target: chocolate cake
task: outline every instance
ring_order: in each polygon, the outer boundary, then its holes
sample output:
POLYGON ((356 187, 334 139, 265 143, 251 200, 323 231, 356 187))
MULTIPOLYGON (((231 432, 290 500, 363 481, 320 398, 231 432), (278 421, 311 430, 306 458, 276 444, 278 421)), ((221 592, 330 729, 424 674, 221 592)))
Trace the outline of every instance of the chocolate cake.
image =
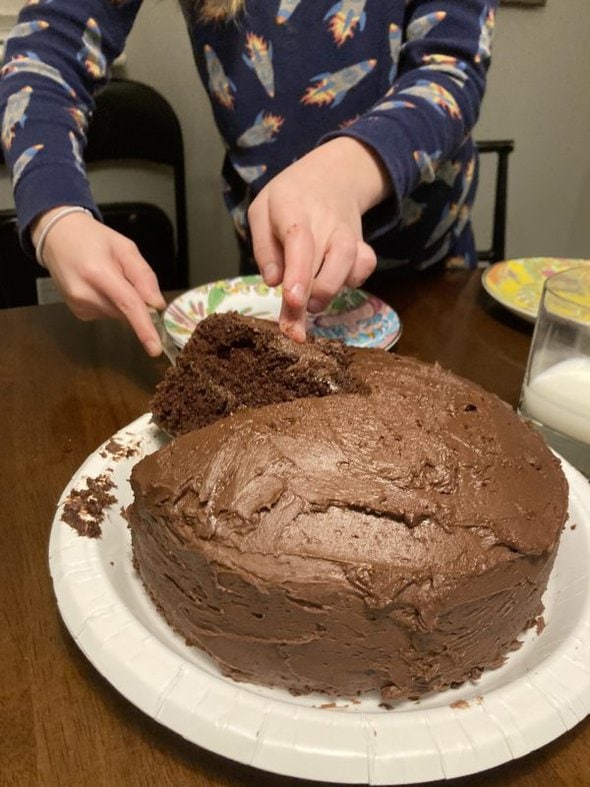
POLYGON ((368 385, 369 393, 338 393, 243 409, 228 417, 180 437, 134 466, 131 479, 135 500, 128 510, 136 568, 153 600, 169 624, 191 644, 207 652, 225 674, 241 681, 285 688, 294 693, 320 692, 347 697, 377 689, 385 700, 412 698, 478 677, 486 667, 497 667, 517 644, 519 635, 537 621, 567 511, 567 485, 558 463, 538 434, 498 398, 440 368, 378 350, 351 350, 349 371, 368 385))
POLYGON ((304 344, 298 344, 280 333, 275 322, 242 316, 236 312, 211 315, 200 322, 177 358, 175 365, 168 368, 164 379, 158 386, 151 403, 154 421, 170 435, 175 436, 199 428, 242 409, 305 397, 322 396, 336 392, 363 391, 365 386, 350 371, 351 350, 341 343, 312 337, 304 344))

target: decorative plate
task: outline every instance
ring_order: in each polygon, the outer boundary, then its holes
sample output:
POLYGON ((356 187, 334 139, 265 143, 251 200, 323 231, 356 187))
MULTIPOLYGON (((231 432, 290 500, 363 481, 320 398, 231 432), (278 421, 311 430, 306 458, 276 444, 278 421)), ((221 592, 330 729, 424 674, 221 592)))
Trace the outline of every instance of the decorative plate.
POLYGON ((482 285, 489 295, 510 311, 528 321, 535 322, 540 302, 543 286, 546 279, 555 274, 570 268, 585 265, 590 265, 590 260, 543 257, 534 257, 508 260, 496 263, 485 270, 482 279, 482 285))
MULTIPOLYGON (((259 274, 216 281, 187 291, 174 300, 164 312, 164 324, 175 343, 182 347, 192 333, 197 323, 211 313, 235 310, 242 314, 278 321, 281 304, 281 287, 268 287, 259 274)), ((343 289, 324 312, 308 316, 307 329, 310 334, 324 338, 339 339, 350 345, 361 347, 378 347, 389 350, 401 336, 401 323, 398 315, 390 306, 375 296, 359 289, 343 289)))
POLYGON ((60 499, 50 535, 49 564, 59 610, 71 636, 93 665, 122 695, 148 715, 190 741, 219 754, 276 774, 333 782, 384 785, 417 783, 476 773, 524 755, 557 738, 586 717, 590 709, 590 486, 580 473, 562 461, 570 489, 570 520, 565 527, 544 601, 546 626, 540 634, 533 628, 521 637, 523 644, 499 669, 485 671, 479 681, 385 709, 376 693, 356 698, 331 698, 318 694, 294 697, 287 692, 234 681, 223 676, 212 661, 173 632, 158 613, 133 568, 129 530, 120 512, 133 500, 128 478, 133 464, 162 445, 162 434, 146 415, 124 428, 91 455, 70 480, 60 499), (113 503, 106 511, 100 538, 82 537, 60 518, 67 498, 87 489, 89 479, 111 480, 113 503))

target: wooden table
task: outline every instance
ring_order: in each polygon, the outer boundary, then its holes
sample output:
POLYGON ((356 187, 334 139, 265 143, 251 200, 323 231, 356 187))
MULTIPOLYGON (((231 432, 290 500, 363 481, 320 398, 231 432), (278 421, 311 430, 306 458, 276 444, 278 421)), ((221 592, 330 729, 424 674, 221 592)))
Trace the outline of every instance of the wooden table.
MULTIPOLYGON (((58 496, 81 462, 108 437, 147 410, 150 396, 165 367, 165 360, 149 360, 125 326, 108 322, 84 324, 72 317, 63 305, 0 310, 0 432, 3 444, 0 459, 0 785, 81 785, 113 787, 117 785, 265 785, 269 787, 305 787, 316 783, 268 774, 207 752, 156 723, 124 699, 87 661, 62 624, 54 598, 47 563, 48 536, 58 496)), ((397 351, 441 364, 492 389, 514 406, 517 402, 532 328, 493 304, 482 290, 478 273, 436 272, 415 277, 374 276, 367 287, 393 304, 403 319, 403 335, 397 351)), ((482 774, 444 783, 452 785, 528 785, 590 785, 590 721, 586 719, 570 732, 536 752, 482 774)))

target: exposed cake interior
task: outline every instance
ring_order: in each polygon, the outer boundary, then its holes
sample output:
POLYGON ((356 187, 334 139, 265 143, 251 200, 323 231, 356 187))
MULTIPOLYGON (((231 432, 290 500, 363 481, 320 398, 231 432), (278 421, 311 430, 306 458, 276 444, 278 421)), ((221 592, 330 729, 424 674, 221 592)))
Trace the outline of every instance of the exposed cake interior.
POLYGON ((320 397, 338 392, 367 392, 367 387, 351 370, 351 350, 341 342, 310 338, 302 345, 281 334, 275 323, 230 312, 210 315, 199 324, 177 358, 176 365, 168 368, 164 379, 158 386, 151 403, 154 421, 169 434, 175 436, 197 429, 242 409, 307 397, 320 397))

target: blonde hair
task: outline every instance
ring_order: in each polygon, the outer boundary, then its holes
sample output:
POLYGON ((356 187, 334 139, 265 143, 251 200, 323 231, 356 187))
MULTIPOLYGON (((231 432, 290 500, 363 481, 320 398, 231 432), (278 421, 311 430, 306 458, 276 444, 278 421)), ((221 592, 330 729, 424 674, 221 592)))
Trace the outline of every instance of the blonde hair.
POLYGON ((180 0, 180 4, 187 13, 197 15, 203 19, 209 21, 221 20, 233 18, 244 8, 246 0, 180 0))

